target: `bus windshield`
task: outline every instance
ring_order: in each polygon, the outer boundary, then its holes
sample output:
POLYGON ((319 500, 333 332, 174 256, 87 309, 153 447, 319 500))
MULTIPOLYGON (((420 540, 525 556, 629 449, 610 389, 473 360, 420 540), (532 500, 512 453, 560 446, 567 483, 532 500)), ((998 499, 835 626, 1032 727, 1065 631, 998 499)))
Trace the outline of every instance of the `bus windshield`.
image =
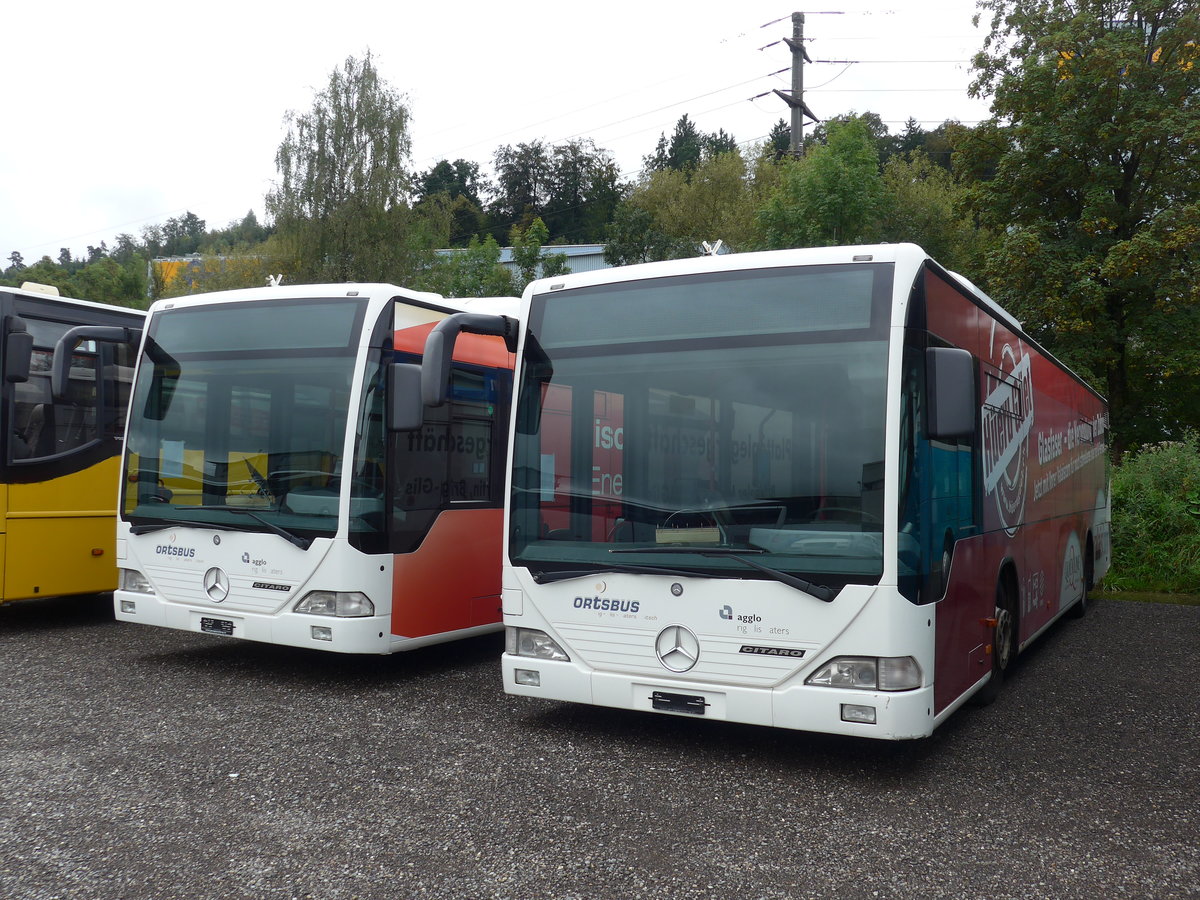
POLYGON ((137 528, 190 524, 275 533, 303 540, 336 534, 343 482, 350 493, 351 530, 378 530, 383 528, 383 490, 382 451, 375 465, 342 467, 356 357, 365 311, 365 300, 334 299, 282 300, 253 304, 221 303, 157 311, 151 318, 132 398, 123 484, 122 515, 137 528))
POLYGON ((533 295, 521 371, 514 450, 510 550, 512 561, 543 578, 625 569, 753 578, 797 576, 825 586, 876 582, 882 572, 884 434, 891 263, 693 274, 533 295))

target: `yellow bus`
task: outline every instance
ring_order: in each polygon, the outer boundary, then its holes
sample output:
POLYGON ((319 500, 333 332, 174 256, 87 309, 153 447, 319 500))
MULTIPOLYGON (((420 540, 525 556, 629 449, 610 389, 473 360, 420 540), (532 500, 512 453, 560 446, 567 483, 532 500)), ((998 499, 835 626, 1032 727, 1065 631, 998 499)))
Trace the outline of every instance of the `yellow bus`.
POLYGON ((0 603, 27 598, 105 592, 116 588, 115 523, 120 451, 136 344, 85 341, 73 352, 65 398, 55 400, 51 388, 52 359, 57 340, 76 326, 121 326, 136 331, 144 322, 145 312, 57 296, 55 288, 26 283, 20 289, 0 286, 0 320, 2 324, 0 422, 6 436, 0 467, 0 603))

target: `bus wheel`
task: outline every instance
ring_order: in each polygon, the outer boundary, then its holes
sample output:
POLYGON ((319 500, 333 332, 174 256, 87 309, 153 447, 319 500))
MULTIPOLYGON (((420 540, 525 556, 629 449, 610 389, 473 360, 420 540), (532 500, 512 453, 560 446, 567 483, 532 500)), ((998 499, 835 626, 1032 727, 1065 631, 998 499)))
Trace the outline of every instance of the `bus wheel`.
POLYGON ((1068 613, 1072 618, 1082 618, 1087 611, 1088 595, 1093 587, 1094 573, 1093 545, 1089 535, 1084 555, 1083 592, 1081 599, 1071 607, 1068 613))
POLYGON ((991 655, 992 661, 991 677, 988 682, 976 695, 975 699, 979 705, 988 705, 996 699, 1016 655, 1017 637, 1015 606, 1012 595, 1003 579, 997 584, 994 616, 996 624, 993 630, 991 655))

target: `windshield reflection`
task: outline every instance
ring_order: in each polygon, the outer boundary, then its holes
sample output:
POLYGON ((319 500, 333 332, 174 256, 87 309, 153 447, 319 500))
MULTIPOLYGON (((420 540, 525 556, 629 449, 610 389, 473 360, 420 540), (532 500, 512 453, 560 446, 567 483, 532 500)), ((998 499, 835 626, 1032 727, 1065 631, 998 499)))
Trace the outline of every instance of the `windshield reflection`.
MULTIPOLYGON (((168 521, 272 532, 303 547, 315 536, 335 534, 342 491, 342 458, 350 409, 355 353, 352 338, 360 329, 362 302, 280 303, 265 305, 231 305, 188 308, 164 313, 146 344, 151 348, 140 367, 131 407, 122 510, 128 520, 143 527, 168 521), (291 315, 287 340, 274 331, 255 348, 255 331, 291 315), (240 328, 236 350, 219 337, 223 329, 240 328)), ((373 491, 356 491, 350 514, 361 518, 372 513, 382 524, 382 472, 373 491)))
MULTIPOLYGON (((789 284, 750 278, 735 287, 726 280, 718 292, 639 289, 642 330, 633 344, 598 343, 592 331, 587 344, 569 343, 572 328, 558 318, 584 308, 551 296, 530 321, 541 350, 522 374, 514 462, 511 561, 542 573, 599 570, 605 565, 658 566, 739 577, 806 576, 817 585, 875 581, 882 572, 883 476, 887 346, 885 322, 891 267, 856 271, 842 286, 853 293, 852 314, 830 315, 828 295, 813 299, 814 322, 805 320, 803 276, 792 270, 789 284), (742 313, 761 288, 778 307, 783 289, 800 310, 757 322, 742 313), (686 321, 684 339, 676 339, 660 320, 686 321), (729 336, 722 328, 723 315, 737 319, 741 333, 729 336), (717 334, 702 334, 705 321, 717 334)), ((584 315, 598 321, 597 307, 620 301, 596 296, 584 315)), ((822 271, 821 291, 835 289, 839 280, 822 271)))

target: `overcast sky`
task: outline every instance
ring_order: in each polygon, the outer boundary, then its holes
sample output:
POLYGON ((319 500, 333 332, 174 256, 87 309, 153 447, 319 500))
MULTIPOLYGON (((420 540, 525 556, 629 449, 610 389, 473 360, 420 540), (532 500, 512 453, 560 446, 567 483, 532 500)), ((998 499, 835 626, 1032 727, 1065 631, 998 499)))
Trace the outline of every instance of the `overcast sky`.
POLYGON ((791 12, 805 11, 805 38, 813 64, 805 67, 806 102, 819 117, 872 110, 897 132, 911 115, 929 129, 950 117, 970 124, 988 116, 987 102, 969 99, 970 61, 984 34, 970 24, 975 0, 844 0, 796 5, 779 0, 704 3, 657 0, 582 2, 446 0, 442 2, 275 2, 211 0, 189 4, 119 0, 106 4, 69 0, 57 3, 12 3, 4 11, 0 67, 6 123, 0 131, 0 269, 16 249, 29 264, 66 246, 81 258, 87 247, 191 211, 216 229, 253 211, 263 219, 263 198, 276 175, 274 161, 287 111, 305 112, 341 61, 371 51, 380 74, 410 101, 414 169, 423 171, 442 159, 466 158, 487 167, 497 146, 542 139, 550 143, 590 137, 632 177, 657 140, 686 112, 704 132, 723 128, 743 144, 762 139, 788 110, 776 96, 752 97, 789 84, 790 53, 784 45, 758 49, 791 33, 791 12))

